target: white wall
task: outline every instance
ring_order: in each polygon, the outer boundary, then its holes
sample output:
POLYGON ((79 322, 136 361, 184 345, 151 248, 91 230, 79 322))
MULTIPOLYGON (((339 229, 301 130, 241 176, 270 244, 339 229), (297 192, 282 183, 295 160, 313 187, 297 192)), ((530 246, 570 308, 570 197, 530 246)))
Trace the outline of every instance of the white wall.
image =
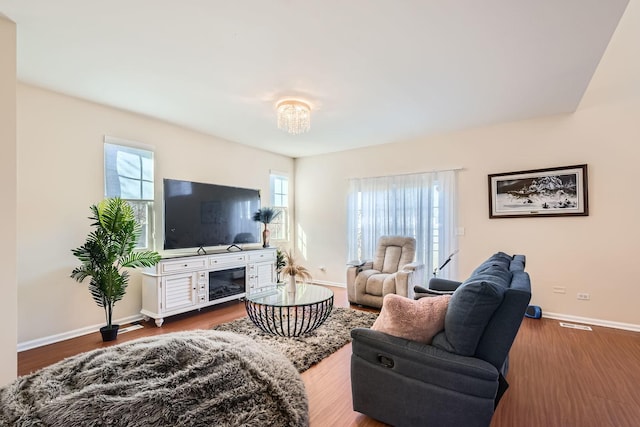
MULTIPOLYGON (((103 138, 105 134, 154 146, 156 166, 156 196, 161 195, 162 177, 262 189, 263 204, 269 200, 269 170, 273 169, 293 174, 293 159, 207 136, 159 121, 66 96, 24 84, 18 84, 18 290, 18 342, 25 342, 97 325, 104 324, 103 310, 94 303, 86 289, 86 283, 79 284, 68 276, 77 263, 70 250, 82 244, 89 230, 89 206, 103 199, 103 138)), ((115 307, 114 320, 137 315, 141 307, 140 273, 136 272, 132 277, 127 294, 115 307)), ((160 226, 156 233, 160 247, 163 241, 160 226)), ((157 199, 157 209, 161 210, 161 199, 157 199)), ((157 222, 161 225, 161 216, 157 215, 157 222)))
POLYGON ((464 168, 459 174, 459 225, 467 231, 459 240, 459 278, 464 279, 478 263, 496 251, 527 254, 527 269, 532 276, 533 302, 548 312, 640 326, 640 315, 637 306, 640 295, 640 264, 635 260, 640 248, 640 227, 637 222, 640 205, 637 188, 637 170, 640 158, 640 40, 640 20, 638 2, 632 2, 597 72, 580 108, 573 114, 492 126, 389 145, 300 159, 296 162, 296 220, 306 236, 307 253, 306 264, 317 280, 345 283, 346 241, 346 191, 348 178, 385 175, 460 167, 464 168), (488 174, 577 164, 588 163, 590 216, 586 217, 488 219, 488 174), (591 301, 577 301, 576 292, 591 293, 591 301), (553 286, 567 287, 567 293, 563 295, 552 293, 553 286), (326 272, 319 271, 320 266, 326 266, 326 272))
POLYGON ((0 283, 0 326, 0 386, 13 380, 17 373, 17 355, 16 351, 17 335, 17 289, 16 256, 16 91, 16 24, 0 15, 0 196, 2 200, 2 209, 0 209, 0 234, 2 238, 0 248, 0 269, 2 276, 0 283))

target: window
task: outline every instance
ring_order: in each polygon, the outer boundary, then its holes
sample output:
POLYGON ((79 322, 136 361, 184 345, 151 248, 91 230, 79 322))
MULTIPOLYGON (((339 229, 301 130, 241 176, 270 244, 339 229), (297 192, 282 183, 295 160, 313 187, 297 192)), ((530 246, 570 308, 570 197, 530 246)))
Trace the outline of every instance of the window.
POLYGON ((104 152, 105 160, 105 197, 120 197, 131 205, 142 228, 140 237, 136 249, 148 249, 153 246, 152 237, 152 218, 154 194, 154 156, 152 151, 118 144, 119 140, 105 136, 104 152))
POLYGON ((270 175, 271 206, 281 211, 281 214, 270 224, 269 229, 271 232, 271 240, 289 240, 289 228, 288 201, 289 197, 288 178, 285 174, 272 172, 270 175))
MULTIPOLYGON (((349 180, 348 213, 348 261, 373 259, 379 237, 386 235, 396 235, 416 237, 416 260, 425 264, 426 271, 425 280, 457 247, 456 232, 455 171, 444 171, 440 172, 371 178, 355 179, 349 180)), ((455 274, 455 258, 439 276, 448 277, 455 274)))

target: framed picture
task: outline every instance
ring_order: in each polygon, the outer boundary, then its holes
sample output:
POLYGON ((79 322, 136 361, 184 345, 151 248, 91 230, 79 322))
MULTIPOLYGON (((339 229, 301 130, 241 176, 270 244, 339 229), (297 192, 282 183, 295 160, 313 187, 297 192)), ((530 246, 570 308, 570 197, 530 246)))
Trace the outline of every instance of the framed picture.
POLYGON ((495 174, 488 175, 489 197, 489 208, 490 218, 506 218, 540 216, 588 216, 587 164, 579 165, 495 174))

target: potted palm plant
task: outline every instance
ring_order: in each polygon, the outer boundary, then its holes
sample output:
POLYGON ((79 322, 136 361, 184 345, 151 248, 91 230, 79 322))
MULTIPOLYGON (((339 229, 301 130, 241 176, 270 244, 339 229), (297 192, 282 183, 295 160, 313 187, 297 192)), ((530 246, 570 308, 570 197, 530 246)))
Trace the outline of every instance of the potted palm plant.
POLYGON ((88 288, 96 304, 105 310, 106 326, 100 329, 104 341, 110 341, 116 339, 119 325, 112 325, 113 308, 116 302, 122 299, 125 294, 129 279, 129 273, 126 268, 146 267, 155 265, 160 259, 160 255, 153 251, 135 251, 135 247, 142 228, 136 219, 132 207, 125 201, 119 198, 108 198, 90 207, 92 214, 89 218, 94 221, 91 225, 94 229, 89 233, 84 244, 76 249, 72 249, 72 253, 80 260, 81 265, 72 270, 71 277, 82 283, 86 277, 91 277, 88 288))
POLYGON ((262 222, 264 225, 264 231, 262 232, 263 242, 263 247, 265 248, 269 247, 269 242, 270 232, 268 229, 268 224, 272 222, 276 218, 280 215, 281 211, 270 207, 264 207, 255 212, 252 219, 257 222, 262 222))
POLYGON ((296 278, 299 278, 303 281, 307 281, 312 279, 311 274, 307 268, 301 265, 297 264, 293 255, 290 250, 284 253, 285 265, 281 271, 283 275, 289 276, 289 280, 286 284, 286 288, 287 292, 295 292, 296 288, 296 278))
POLYGON ((286 265, 285 256, 282 250, 281 249, 277 249, 276 254, 276 277, 277 283, 280 283, 281 279, 281 273, 283 268, 286 265))

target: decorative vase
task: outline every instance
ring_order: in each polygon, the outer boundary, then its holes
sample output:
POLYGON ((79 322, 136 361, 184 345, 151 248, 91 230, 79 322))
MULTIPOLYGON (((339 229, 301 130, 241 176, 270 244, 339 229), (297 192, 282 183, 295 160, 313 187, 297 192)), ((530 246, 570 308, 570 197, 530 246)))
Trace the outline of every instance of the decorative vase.
POLYGON ((263 240, 263 248, 265 248, 269 247, 270 232, 265 225, 265 228, 262 234, 263 240))
POLYGON ((117 337, 118 332, 119 328, 119 325, 111 325, 111 327, 105 326, 100 328, 100 332, 102 336, 103 342, 112 341, 116 339, 117 337))
POLYGON ((296 279, 294 275, 290 275, 289 278, 289 280, 286 285, 286 289, 287 293, 295 293, 296 291, 296 279))

